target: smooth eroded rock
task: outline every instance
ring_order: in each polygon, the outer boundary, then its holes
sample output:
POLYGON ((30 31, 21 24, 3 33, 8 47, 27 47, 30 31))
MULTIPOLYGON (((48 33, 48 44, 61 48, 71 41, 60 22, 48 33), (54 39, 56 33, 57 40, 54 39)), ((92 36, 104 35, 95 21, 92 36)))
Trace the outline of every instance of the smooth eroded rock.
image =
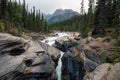
POLYGON ((4 34, 0 33, 0 80, 57 80, 57 75, 55 69, 56 65, 57 65, 56 63, 60 55, 60 51, 52 47, 40 42, 38 37, 38 40, 30 39, 25 39, 20 37, 16 37, 9 34, 4 34))
POLYGON ((86 75, 85 74, 84 80, 120 80, 120 75, 119 77, 120 73, 120 63, 118 63, 114 65, 107 63, 105 63, 101 65, 96 68, 93 72, 89 73, 86 75))

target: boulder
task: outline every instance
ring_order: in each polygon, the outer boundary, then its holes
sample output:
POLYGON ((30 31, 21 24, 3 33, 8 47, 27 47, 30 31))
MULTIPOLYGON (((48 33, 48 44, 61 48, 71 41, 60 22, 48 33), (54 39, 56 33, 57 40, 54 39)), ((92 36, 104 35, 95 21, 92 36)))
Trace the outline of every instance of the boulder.
POLYGON ((84 39, 83 38, 80 42, 82 53, 84 60, 84 67, 87 73, 88 72, 92 72, 95 68, 101 64, 102 64, 103 61, 105 57, 106 56, 110 55, 113 51, 110 50, 113 48, 115 41, 115 40, 109 37, 97 38, 95 39, 91 37, 87 37, 89 38, 84 39))
POLYGON ((105 63, 101 65, 96 68, 93 72, 89 73, 84 76, 84 80, 120 80, 120 75, 119 77, 120 73, 120 63, 117 63, 114 65, 107 63, 105 63))
POLYGON ((56 65, 57 65, 56 63, 60 55, 60 51, 52 47, 40 42, 40 41, 36 39, 37 40, 31 39, 25 39, 20 37, 16 37, 9 34, 6 34, 0 33, 0 80, 33 80, 57 80, 57 75, 55 69, 56 65))
POLYGON ((36 33, 33 33, 29 34, 26 36, 34 40, 41 40, 41 41, 45 39, 45 35, 44 34, 36 33))
POLYGON ((92 72, 97 66, 101 64, 101 60, 99 56, 94 54, 87 51, 84 51, 85 58, 84 61, 84 67, 87 72, 92 72))
POLYGON ((83 74, 84 76, 82 68, 83 67, 82 63, 80 63, 77 61, 72 57, 67 54, 65 54, 62 59, 63 64, 62 69, 62 80, 82 80, 83 78, 83 74))
POLYGON ((56 40, 55 43, 54 47, 55 47, 64 52, 67 52, 69 48, 73 47, 78 45, 77 42, 72 41, 68 41, 56 40))
POLYGON ((64 54, 71 56, 69 57, 71 57, 76 61, 82 64, 84 65, 82 66, 86 72, 92 72, 97 66, 101 64, 101 60, 99 56, 100 55, 96 55, 88 51, 85 51, 81 48, 83 47, 79 45, 71 48, 70 47, 67 53, 64 54))

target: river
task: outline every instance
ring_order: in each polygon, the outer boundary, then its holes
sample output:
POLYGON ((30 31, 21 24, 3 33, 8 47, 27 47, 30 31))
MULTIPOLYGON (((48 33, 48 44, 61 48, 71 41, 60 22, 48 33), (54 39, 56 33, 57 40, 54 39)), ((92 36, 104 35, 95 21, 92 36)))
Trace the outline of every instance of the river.
MULTIPOLYGON (((55 39, 56 40, 63 37, 67 36, 71 36, 67 33, 63 32, 59 33, 54 33, 58 35, 49 37, 42 41, 42 42, 47 44, 51 46, 55 43, 55 39)), ((62 64, 62 60, 61 60, 64 54, 65 53, 61 51, 60 53, 61 53, 58 63, 57 68, 56 66, 56 71, 58 76, 58 80, 61 80, 61 76, 62 64)))

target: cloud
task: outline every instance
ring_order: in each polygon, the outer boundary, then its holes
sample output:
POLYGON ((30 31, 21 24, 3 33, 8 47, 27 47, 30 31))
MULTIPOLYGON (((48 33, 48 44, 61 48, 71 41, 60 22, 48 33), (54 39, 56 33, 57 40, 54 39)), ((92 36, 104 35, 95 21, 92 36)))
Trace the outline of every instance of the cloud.
POLYGON ((49 0, 26 0, 26 2, 28 5, 29 9, 30 9, 34 6, 37 8, 35 9, 40 9, 42 11, 40 12, 47 13, 53 13, 53 11, 59 7, 60 9, 59 5, 60 6, 58 1, 56 0, 51 0, 53 1, 49 0))
MULTIPOLYGON (((81 1, 82 0, 26 0, 26 2, 28 5, 29 9, 32 9, 33 5, 34 7, 35 5, 36 9, 40 9, 41 11, 41 12, 49 14, 48 13, 52 14, 50 13, 53 13, 56 9, 60 8, 65 9, 73 9, 75 11, 80 12, 80 9, 81 5, 80 7, 81 1)), ((84 0, 85 2, 85 8, 87 11, 88 1, 89 0, 84 0)))

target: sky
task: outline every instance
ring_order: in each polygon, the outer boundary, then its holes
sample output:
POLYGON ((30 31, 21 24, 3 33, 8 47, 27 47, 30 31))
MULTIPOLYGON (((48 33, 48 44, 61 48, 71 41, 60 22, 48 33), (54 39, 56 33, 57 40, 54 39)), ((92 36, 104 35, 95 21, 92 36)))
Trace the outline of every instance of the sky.
MULTIPOLYGON (((29 9, 30 9, 34 6, 37 8, 35 9, 40 9, 41 12, 47 14, 51 14, 57 9, 73 9, 75 11, 80 12, 80 9, 81 5, 80 5, 82 0, 25 0, 27 4, 29 9)), ((84 0, 84 5, 86 6, 84 6, 86 11, 87 11, 88 5, 88 0, 84 0)), ((24 0, 20 0, 22 1, 24 0)))

